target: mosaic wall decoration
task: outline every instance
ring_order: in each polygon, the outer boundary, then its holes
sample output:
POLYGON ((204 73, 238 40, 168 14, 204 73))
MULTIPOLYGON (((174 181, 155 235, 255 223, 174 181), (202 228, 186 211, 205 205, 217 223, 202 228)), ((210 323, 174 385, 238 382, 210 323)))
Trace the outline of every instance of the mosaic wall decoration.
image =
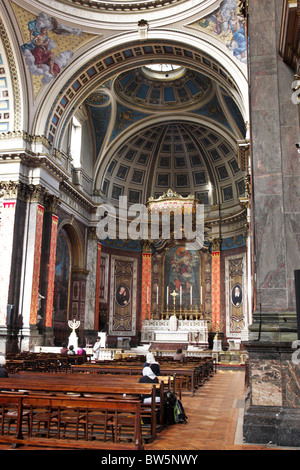
POLYGON ((54 54, 53 50, 57 48, 56 42, 60 35, 69 35, 74 34, 77 36, 82 36, 82 31, 59 23, 55 18, 49 17, 46 13, 42 12, 34 19, 28 22, 28 34, 29 40, 20 47, 24 55, 26 64, 32 74, 42 76, 42 84, 48 84, 53 80, 67 64, 73 54, 73 50, 62 50, 58 56, 54 54), (51 31, 52 37, 49 36, 51 31))
POLYGON ((65 24, 60 23, 55 17, 51 17, 44 12, 41 12, 36 15, 27 11, 18 5, 12 3, 15 15, 21 31, 24 43, 20 47, 25 60, 26 64, 32 75, 35 96, 42 86, 51 82, 66 66, 75 52, 78 48, 96 36, 84 33, 78 28, 73 28, 65 24))
POLYGON ((245 26, 245 19, 240 13, 238 0, 224 0, 221 4, 219 8, 210 15, 193 24, 193 26, 202 30, 216 37, 224 43, 228 49, 228 53, 238 60, 244 63, 247 63, 247 46, 245 26))

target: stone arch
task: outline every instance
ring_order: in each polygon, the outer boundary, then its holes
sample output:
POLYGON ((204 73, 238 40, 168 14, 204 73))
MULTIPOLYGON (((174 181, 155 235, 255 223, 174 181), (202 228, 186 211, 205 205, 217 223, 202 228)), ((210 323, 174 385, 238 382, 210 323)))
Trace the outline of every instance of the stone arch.
POLYGON ((72 246, 72 254, 73 258, 72 265, 74 267, 84 269, 84 261, 85 257, 84 250, 84 242, 77 223, 73 218, 66 218, 61 221, 58 227, 58 235, 62 227, 67 232, 71 242, 72 246))
POLYGON ((202 39, 201 35, 185 34, 163 30, 152 31, 145 42, 141 43, 137 32, 119 36, 94 47, 74 62, 53 84, 39 111, 37 112, 34 127, 34 132, 47 138, 55 148, 59 150, 61 139, 65 129, 75 110, 95 88, 118 73, 155 61, 172 61, 199 70, 201 66, 205 72, 212 75, 220 84, 228 89, 235 100, 240 109, 245 121, 248 121, 247 85, 246 70, 236 63, 217 45, 213 45, 202 39))

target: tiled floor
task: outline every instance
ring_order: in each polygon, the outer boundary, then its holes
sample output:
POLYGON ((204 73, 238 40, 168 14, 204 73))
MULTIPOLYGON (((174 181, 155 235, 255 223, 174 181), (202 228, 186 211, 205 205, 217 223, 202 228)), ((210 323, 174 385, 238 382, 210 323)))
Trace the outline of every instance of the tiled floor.
POLYGON ((233 371, 229 370, 219 370, 216 374, 199 389, 195 393, 194 397, 184 394, 182 398, 182 402, 188 417, 188 424, 179 424, 168 427, 158 434, 158 438, 152 443, 145 445, 145 450, 266 450, 269 449, 274 450, 274 446, 247 445, 243 444, 242 428, 244 400, 246 392, 244 381, 244 371, 238 370, 233 371))
MULTIPOLYGON (((144 451, 175 451, 188 450, 192 451, 217 450, 298 450, 300 449, 280 448, 272 446, 247 444, 243 443, 242 427, 246 389, 244 383, 244 370, 220 370, 200 388, 196 392, 193 398, 189 392, 182 395, 182 402, 188 417, 188 423, 169 426, 159 433, 155 441, 144 446, 144 451)), ((1 445, 0 451, 11 447, 1 445)), ((26 449, 36 450, 30 447, 26 449)))

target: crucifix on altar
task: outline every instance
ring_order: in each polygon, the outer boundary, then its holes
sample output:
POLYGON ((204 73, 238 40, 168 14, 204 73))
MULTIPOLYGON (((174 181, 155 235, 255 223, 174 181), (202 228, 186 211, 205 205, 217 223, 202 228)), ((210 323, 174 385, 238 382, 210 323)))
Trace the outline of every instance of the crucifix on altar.
POLYGON ((174 312, 175 314, 176 304, 176 296, 180 295, 174 290, 173 291, 173 292, 169 294, 173 297, 173 302, 174 312))

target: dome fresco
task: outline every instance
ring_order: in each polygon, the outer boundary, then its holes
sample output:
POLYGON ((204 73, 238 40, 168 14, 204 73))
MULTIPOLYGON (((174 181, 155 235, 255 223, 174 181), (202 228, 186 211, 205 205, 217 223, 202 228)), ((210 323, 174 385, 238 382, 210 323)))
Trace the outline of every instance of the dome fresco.
POLYGON ((139 203, 146 204, 150 196, 157 198, 170 189, 183 196, 194 195, 208 209, 219 204, 234 208, 239 204, 239 199, 244 193, 244 176, 238 166, 235 140, 245 137, 245 123, 229 87, 225 87, 206 74, 181 65, 157 63, 153 63, 123 72, 106 82, 86 98, 85 103, 88 107, 93 125, 96 154, 99 163, 94 192, 117 206, 120 196, 126 196, 129 204, 139 203))
POLYGON ((171 73, 162 73, 162 78, 157 78, 157 73, 152 73, 147 71, 147 67, 143 67, 138 69, 123 73, 117 79, 115 83, 115 90, 118 96, 126 102, 131 103, 137 102, 140 106, 150 108, 168 107, 172 108, 176 107, 192 105, 198 105, 206 100, 212 92, 212 81, 204 75, 191 70, 181 68, 177 70, 173 79, 171 73))

